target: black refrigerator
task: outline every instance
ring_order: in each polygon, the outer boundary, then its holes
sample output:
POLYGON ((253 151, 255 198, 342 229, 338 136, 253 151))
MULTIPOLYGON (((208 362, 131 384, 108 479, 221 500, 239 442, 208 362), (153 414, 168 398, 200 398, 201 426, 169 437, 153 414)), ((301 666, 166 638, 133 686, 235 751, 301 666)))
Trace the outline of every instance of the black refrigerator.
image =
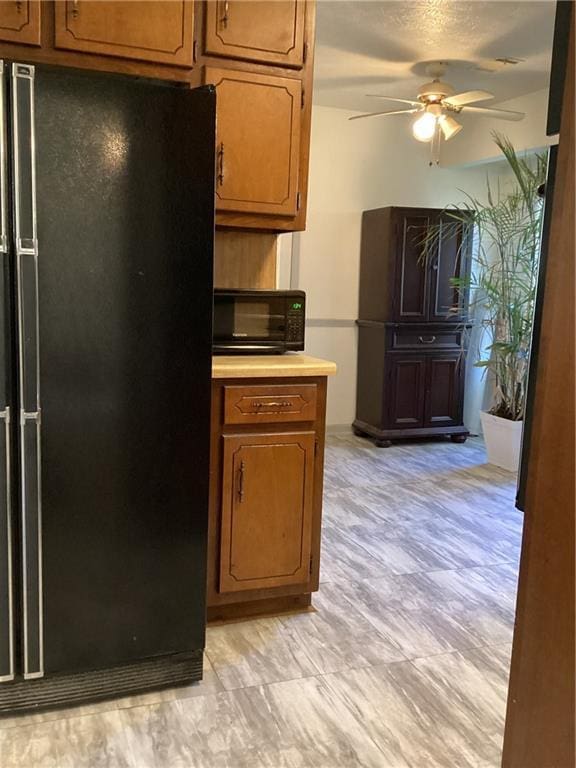
POLYGON ((192 90, 146 80, 3 62, 0 69, 0 713, 67 704, 201 679, 205 628, 205 577, 208 504, 214 194, 215 95, 212 87, 192 90))

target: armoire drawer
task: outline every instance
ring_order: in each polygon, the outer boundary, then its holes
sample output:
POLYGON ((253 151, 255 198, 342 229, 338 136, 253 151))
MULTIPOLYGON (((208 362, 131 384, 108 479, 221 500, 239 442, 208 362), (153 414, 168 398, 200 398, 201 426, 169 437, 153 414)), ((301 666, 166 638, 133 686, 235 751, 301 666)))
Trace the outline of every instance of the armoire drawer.
POLYGON ((294 385, 256 385, 252 386, 234 385, 224 387, 224 424, 246 424, 286 422, 299 422, 312 421, 316 420, 317 402, 317 384, 296 384, 294 385))
POLYGON ((399 350, 416 349, 421 350, 429 348, 434 349, 456 350, 461 348, 464 344, 464 328, 453 328, 449 329, 443 328, 417 327, 409 328, 391 328, 389 334, 389 341, 388 348, 391 350, 399 350))

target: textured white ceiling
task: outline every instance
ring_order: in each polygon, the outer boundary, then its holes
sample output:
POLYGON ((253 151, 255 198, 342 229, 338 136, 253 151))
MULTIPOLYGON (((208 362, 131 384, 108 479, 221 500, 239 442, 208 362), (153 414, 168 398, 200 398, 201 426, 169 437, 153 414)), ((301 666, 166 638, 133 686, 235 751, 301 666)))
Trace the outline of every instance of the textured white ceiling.
POLYGON ((421 84, 427 80, 425 63, 441 60, 451 63, 444 79, 459 91, 481 89, 491 91, 496 98, 485 106, 548 87, 555 7, 555 2, 528 1, 518 2, 471 0, 424 0, 392 1, 318 0, 314 92, 314 102, 323 105, 365 111, 385 110, 389 103, 366 98, 367 92, 413 98, 421 84), (475 68, 479 62, 492 60, 500 57, 512 57, 525 60, 494 73, 479 71, 475 68))

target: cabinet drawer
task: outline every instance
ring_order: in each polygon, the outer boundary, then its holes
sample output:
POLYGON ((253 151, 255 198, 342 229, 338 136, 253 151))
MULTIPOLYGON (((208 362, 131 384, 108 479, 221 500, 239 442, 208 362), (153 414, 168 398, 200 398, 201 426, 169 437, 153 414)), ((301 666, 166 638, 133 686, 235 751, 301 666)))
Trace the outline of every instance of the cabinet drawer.
POLYGON ((428 348, 453 350, 460 349, 463 345, 463 330, 458 328, 454 329, 416 328, 411 328, 407 329, 392 329, 390 333, 389 345, 389 349, 396 350, 416 349, 420 350, 428 348))
POLYGON ((317 384, 288 385, 224 386, 224 424, 250 424, 261 423, 314 421, 316 417, 317 405, 317 384))

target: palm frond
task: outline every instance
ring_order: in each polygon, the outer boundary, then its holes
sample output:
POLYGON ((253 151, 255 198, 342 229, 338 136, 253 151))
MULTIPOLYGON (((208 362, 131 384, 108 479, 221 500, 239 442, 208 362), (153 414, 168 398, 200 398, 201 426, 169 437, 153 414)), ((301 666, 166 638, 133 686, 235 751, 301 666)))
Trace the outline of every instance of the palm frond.
MULTIPOLYGON (((546 179, 547 156, 544 152, 527 157, 518 155, 509 139, 501 134, 493 133, 494 141, 504 156, 512 173, 514 184, 510 187, 486 178, 486 202, 462 191, 463 202, 445 207, 441 224, 429 227, 422 240, 422 260, 437 251, 445 240, 452 238, 465 229, 474 231, 474 263, 470 276, 453 278, 451 282, 459 294, 470 295, 470 307, 482 311, 483 315, 477 323, 482 336, 474 365, 493 375, 495 383, 496 401, 491 413, 515 420, 522 419, 524 412, 533 315, 536 290, 543 206, 537 189, 546 179), (486 335, 490 342, 483 346, 486 335)), ((460 248, 469 247, 463 236, 460 248)))

